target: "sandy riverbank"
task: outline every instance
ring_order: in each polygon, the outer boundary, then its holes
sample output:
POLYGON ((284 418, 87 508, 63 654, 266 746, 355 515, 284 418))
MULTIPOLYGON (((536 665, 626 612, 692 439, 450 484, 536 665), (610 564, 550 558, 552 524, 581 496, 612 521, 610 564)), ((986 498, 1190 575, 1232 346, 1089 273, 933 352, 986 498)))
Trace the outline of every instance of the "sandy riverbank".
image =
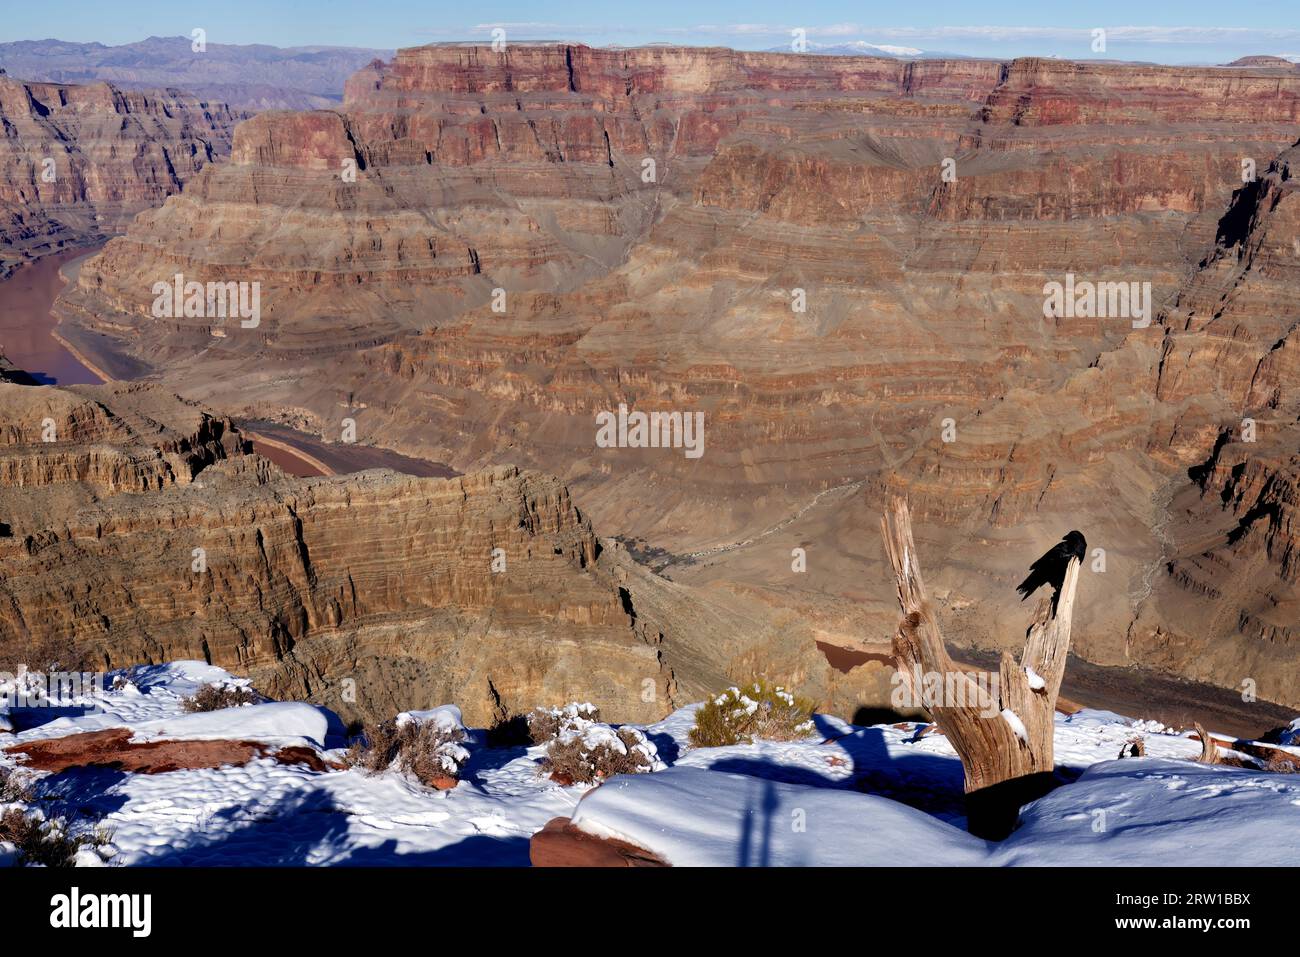
POLYGON ((286 442, 270 438, 258 432, 241 430, 251 440, 255 452, 272 461, 287 473, 300 477, 325 476, 337 474, 334 470, 316 458, 286 442))

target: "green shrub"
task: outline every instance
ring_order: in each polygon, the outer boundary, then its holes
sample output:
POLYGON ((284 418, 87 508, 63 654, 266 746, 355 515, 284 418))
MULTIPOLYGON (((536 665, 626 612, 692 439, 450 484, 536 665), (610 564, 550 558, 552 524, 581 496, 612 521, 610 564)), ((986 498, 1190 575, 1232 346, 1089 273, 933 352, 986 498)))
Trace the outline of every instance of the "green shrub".
POLYGON ((751 742, 756 738, 783 741, 796 740, 809 736, 815 728, 811 719, 813 704, 809 701, 796 696, 760 678, 742 688, 732 687, 707 702, 696 712, 695 723, 689 734, 690 743, 696 747, 717 747, 751 742))

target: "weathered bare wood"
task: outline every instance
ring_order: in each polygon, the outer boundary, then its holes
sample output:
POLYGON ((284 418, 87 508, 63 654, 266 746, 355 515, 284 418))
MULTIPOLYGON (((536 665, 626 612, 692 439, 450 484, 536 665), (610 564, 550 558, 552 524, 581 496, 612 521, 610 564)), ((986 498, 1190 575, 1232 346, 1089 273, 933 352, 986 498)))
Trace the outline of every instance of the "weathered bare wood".
POLYGON ((1300 773, 1300 756, 1291 753, 1278 748, 1262 745, 1256 742, 1237 741, 1232 745, 1233 749, 1258 760, 1263 763, 1265 770, 1281 773, 1300 773))
POLYGON ((1121 759, 1133 757, 1141 757, 1145 755, 1145 741, 1143 737, 1139 735, 1128 739, 1122 747, 1118 756, 1121 759))
POLYGON ((1198 763, 1213 764, 1218 764, 1222 762, 1222 757, 1214 740, 1200 723, 1194 723, 1194 728, 1202 744, 1202 752, 1197 759, 1198 763))
POLYGON ((1054 765, 1054 711, 1068 655, 1073 610, 1081 562, 1070 561, 1055 608, 1049 599, 1039 601, 1019 661, 1009 652, 1002 654, 996 684, 986 680, 983 688, 996 694, 994 701, 982 696, 976 676, 955 666, 945 648, 938 622, 925 590, 906 502, 898 498, 890 502, 881 523, 885 549, 896 578, 896 590, 903 616, 892 644, 895 663, 914 700, 923 701, 963 762, 966 792, 979 792, 1013 780, 1052 772, 1054 765), (943 688, 942 701, 927 700, 926 686, 943 688))

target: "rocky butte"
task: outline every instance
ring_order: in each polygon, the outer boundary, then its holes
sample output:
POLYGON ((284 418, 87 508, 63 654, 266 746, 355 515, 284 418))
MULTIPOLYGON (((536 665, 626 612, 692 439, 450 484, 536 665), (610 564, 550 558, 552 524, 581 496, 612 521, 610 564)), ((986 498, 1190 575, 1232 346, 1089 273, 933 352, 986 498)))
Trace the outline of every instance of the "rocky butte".
MULTIPOLYGON (((128 359, 172 389, 228 414, 277 419, 333 437, 348 416, 366 441, 494 477, 505 464, 555 474, 598 528, 634 541, 679 585, 719 603, 796 623, 830 645, 881 651, 897 622, 877 524, 887 494, 907 493, 948 637, 976 648, 1007 640, 1006 618, 1026 614, 1012 591, 1029 561, 1073 527, 1092 544, 1075 623, 1074 649, 1099 664, 1145 663, 1231 688, 1253 678, 1260 697, 1298 705, 1296 528, 1297 220, 1292 148, 1300 121, 1300 73, 1270 64, 1188 68, 1034 59, 908 61, 662 47, 614 50, 559 45, 445 46, 409 48, 354 75, 340 110, 262 113, 236 127, 230 161, 210 165, 86 264, 58 305, 68 340, 128 359), (197 281, 260 281, 263 319, 253 331, 202 318, 153 319, 151 286, 178 273, 197 281), (668 448, 598 448, 594 416, 622 405, 641 412, 704 413, 706 454, 696 460, 668 448), (1044 315, 1044 287, 1070 274, 1084 282, 1150 283, 1153 316, 1044 315)), ((285 633, 346 607, 334 583, 285 633)))

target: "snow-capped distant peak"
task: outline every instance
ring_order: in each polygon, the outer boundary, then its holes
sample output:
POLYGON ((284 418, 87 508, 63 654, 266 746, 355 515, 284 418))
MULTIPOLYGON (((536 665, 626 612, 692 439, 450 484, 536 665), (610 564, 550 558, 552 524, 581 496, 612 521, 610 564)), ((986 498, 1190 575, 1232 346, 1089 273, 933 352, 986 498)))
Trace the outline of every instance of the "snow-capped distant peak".
MULTIPOLYGON (((824 55, 882 56, 896 58, 908 58, 932 56, 925 51, 912 47, 888 44, 875 44, 865 41, 857 40, 831 44, 825 44, 812 41, 807 41, 806 52, 824 55)), ((791 47, 787 45, 768 48, 768 52, 791 52, 791 47)))
POLYGON ((923 50, 916 48, 889 44, 881 45, 873 44, 862 41, 855 41, 845 45, 856 49, 866 51, 880 52, 888 55, 904 57, 919 56, 923 54, 923 50))

